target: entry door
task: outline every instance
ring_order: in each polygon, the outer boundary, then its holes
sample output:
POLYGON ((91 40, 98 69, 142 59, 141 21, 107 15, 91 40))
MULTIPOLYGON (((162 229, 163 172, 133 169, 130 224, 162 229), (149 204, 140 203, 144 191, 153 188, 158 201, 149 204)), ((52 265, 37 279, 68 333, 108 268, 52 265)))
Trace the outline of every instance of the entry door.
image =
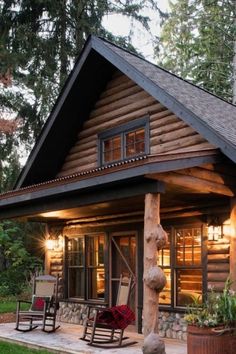
MULTIPOLYGON (((136 274, 136 234, 134 233, 124 234, 113 234, 111 238, 111 267, 110 272, 111 276, 110 283, 110 302, 113 306, 116 303, 118 286, 120 275, 127 276, 132 276, 134 281, 136 274)), ((135 313, 136 305, 135 286, 133 284, 131 292, 130 301, 129 305, 135 313)))

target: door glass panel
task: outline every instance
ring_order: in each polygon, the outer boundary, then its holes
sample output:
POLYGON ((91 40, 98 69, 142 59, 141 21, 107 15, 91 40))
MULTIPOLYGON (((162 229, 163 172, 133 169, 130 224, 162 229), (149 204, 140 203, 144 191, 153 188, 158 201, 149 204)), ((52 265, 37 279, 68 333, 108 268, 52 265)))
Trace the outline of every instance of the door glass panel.
MULTIPOLYGON (((112 258, 111 256, 112 262, 112 305, 115 305, 117 297, 118 286, 119 280, 121 275, 130 277, 133 273, 135 276, 136 260, 136 239, 134 235, 130 235, 128 236, 117 236, 113 237, 112 246, 112 258)), ((130 300, 129 304, 132 309, 135 310, 135 291, 134 287, 132 292, 131 290, 130 300)))

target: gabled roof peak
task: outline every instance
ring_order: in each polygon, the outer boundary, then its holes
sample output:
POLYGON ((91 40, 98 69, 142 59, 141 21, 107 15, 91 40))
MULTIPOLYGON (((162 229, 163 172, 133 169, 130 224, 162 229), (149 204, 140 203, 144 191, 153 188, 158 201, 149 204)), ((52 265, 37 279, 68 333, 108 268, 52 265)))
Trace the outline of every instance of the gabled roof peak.
POLYGON ((106 84, 116 69, 121 71, 153 97, 194 129, 212 144, 221 149, 223 153, 236 163, 236 106, 224 100, 148 61, 138 55, 100 38, 91 35, 88 39, 55 104, 53 109, 17 182, 16 188, 23 187, 31 184, 43 182, 54 178, 60 167, 68 151, 75 141, 77 133, 106 84))

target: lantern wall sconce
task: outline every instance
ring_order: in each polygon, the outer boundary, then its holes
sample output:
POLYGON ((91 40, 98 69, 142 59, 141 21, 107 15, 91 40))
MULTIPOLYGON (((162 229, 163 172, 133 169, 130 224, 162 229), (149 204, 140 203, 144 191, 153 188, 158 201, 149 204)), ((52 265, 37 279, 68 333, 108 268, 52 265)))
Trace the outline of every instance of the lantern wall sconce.
POLYGON ((211 241, 217 241, 223 237, 223 227, 221 223, 220 222, 218 217, 211 217, 209 218, 208 227, 208 240, 211 241))
POLYGON ((61 234, 58 238, 51 236, 47 239, 46 239, 45 243, 47 250, 52 251, 58 250, 63 248, 63 244, 64 244, 63 240, 63 236, 61 234))

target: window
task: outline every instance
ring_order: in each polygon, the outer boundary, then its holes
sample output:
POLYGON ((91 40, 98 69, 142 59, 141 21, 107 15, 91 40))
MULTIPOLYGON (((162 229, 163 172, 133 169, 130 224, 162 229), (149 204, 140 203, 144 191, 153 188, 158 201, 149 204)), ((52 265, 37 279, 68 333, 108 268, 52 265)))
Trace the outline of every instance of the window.
POLYGON ((67 258, 68 280, 68 297, 70 298, 74 297, 86 300, 91 299, 104 299, 105 287, 104 251, 104 235, 97 235, 95 236, 79 236, 68 239, 67 246, 67 258))
POLYGON ((168 235, 168 243, 165 248, 159 251, 159 264, 162 268, 167 278, 167 282, 166 286, 160 294, 160 298, 159 301, 160 305, 168 305, 172 307, 184 307, 195 301, 201 303, 203 291, 203 279, 202 275, 203 271, 202 260, 202 227, 182 227, 180 228, 173 228, 167 231, 168 235))
POLYGON ((143 155, 149 153, 149 139, 148 118, 144 117, 130 122, 127 124, 109 130, 99 135, 100 147, 99 151, 100 155, 99 160, 102 165, 117 161, 123 160, 137 156, 143 155))

